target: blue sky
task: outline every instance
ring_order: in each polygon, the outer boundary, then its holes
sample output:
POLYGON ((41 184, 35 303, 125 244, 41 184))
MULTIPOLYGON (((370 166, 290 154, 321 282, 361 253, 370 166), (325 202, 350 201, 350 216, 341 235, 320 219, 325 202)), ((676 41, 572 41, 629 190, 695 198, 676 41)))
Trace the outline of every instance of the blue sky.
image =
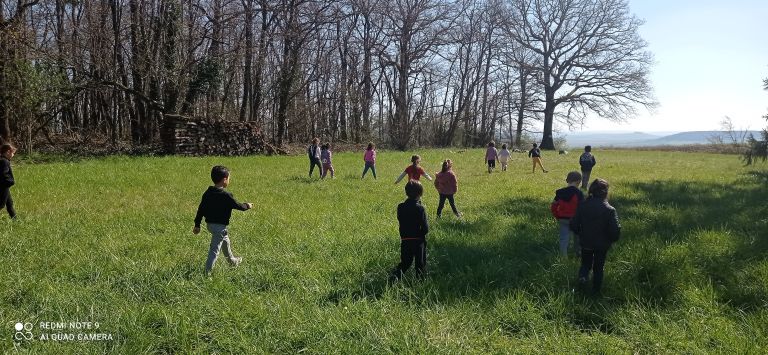
POLYGON ((737 129, 759 129, 768 125, 761 115, 768 113, 768 91, 762 90, 762 79, 768 77, 768 0, 696 0, 629 0, 631 12, 646 22, 640 29, 641 36, 648 42, 656 62, 652 69, 651 80, 660 106, 653 114, 641 109, 639 116, 622 124, 614 123, 598 118, 589 119, 581 130, 588 131, 620 130, 625 131, 671 131, 716 130, 725 116, 729 116, 737 129))

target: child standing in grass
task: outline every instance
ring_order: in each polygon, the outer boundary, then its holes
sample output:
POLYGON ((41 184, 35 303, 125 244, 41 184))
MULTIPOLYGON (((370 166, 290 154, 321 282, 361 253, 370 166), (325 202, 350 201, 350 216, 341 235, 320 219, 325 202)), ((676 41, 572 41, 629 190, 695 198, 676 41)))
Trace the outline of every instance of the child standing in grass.
MULTIPOLYGON (((575 214, 578 206, 584 199, 584 195, 578 187, 582 177, 580 173, 576 171, 568 172, 566 179, 567 186, 556 191, 555 197, 550 207, 552 213, 559 223, 559 244, 561 255, 567 256, 567 254, 571 232, 569 226, 570 221, 575 214)), ((578 256, 580 253, 578 241, 578 236, 574 234, 574 247, 578 256)))
POLYGON ((5 207, 11 219, 16 219, 16 212, 14 208, 13 200, 11 196, 10 189, 15 183, 13 172, 11 166, 11 160, 15 154, 16 150, 14 147, 8 144, 0 145, 0 210, 5 207))
POLYGON ((321 178, 324 179, 329 170, 331 174, 331 178, 335 178, 335 172, 332 163, 332 153, 330 149, 330 143, 325 143, 327 144, 322 145, 321 149, 322 173, 321 178))
POLYGON ((363 179, 370 168, 373 175, 374 179, 376 179, 376 175, 375 164, 376 156, 375 145, 371 142, 369 142, 366 150, 364 154, 364 160, 365 166, 362 175, 361 179, 363 179))
POLYGON ((541 170, 545 173, 549 172, 548 171, 544 169, 544 168, 541 161, 541 152, 539 148, 537 143, 533 143, 533 148, 529 151, 528 155, 531 159, 532 157, 533 169, 533 173, 535 173, 536 167, 537 165, 541 167, 541 170))
POLYGON ((502 171, 506 171, 508 166, 508 162, 511 155, 510 151, 507 149, 507 145, 503 143, 501 151, 499 151, 498 156, 499 162, 501 163, 502 171))
POLYGON ((591 153, 591 146, 587 145, 584 149, 584 153, 580 156, 579 161, 581 168, 581 172, 583 177, 581 187, 582 189, 586 189, 588 184, 592 169, 596 164, 596 159, 591 153))
POLYGON ((432 180, 431 176, 426 173, 424 169, 420 165, 420 155, 412 155, 411 160, 412 164, 407 167, 396 180, 395 184, 399 183, 406 175, 409 177, 409 180, 414 180, 419 181, 421 176, 425 176, 428 180, 432 180))
POLYGON ((595 179, 589 187, 587 200, 579 205, 574 216, 570 222, 570 229, 579 236, 581 247, 581 266, 579 272, 579 283, 587 283, 590 270, 593 270, 593 291, 596 295, 600 291, 603 279, 603 271, 608 250, 614 242, 618 241, 621 228, 616 210, 607 201, 609 185, 607 181, 600 179, 595 179))
POLYGON ((392 271, 392 278, 396 280, 401 278, 415 260, 415 269, 418 276, 423 276, 426 271, 426 236, 429 230, 425 209, 420 200, 423 193, 423 187, 418 181, 410 180, 405 186, 405 191, 407 198, 404 202, 399 204, 397 208, 397 217, 399 224, 399 233, 401 241, 400 252, 401 250, 401 261, 397 267, 392 271))
POLYGON ((495 142, 492 141, 488 143, 488 147, 485 155, 485 159, 487 163, 488 167, 488 174, 492 173, 492 172, 495 167, 495 163, 497 159, 498 161, 498 152, 496 148, 495 147, 495 142))
POLYGON ((231 216, 231 211, 234 209, 245 211, 253 207, 252 203, 240 203, 236 201, 231 193, 225 190, 228 186, 230 182, 230 172, 225 166, 214 166, 211 171, 211 178, 214 184, 207 189, 203 195, 194 221, 195 225, 193 229, 193 234, 199 234, 202 218, 205 217, 207 228, 212 236, 205 268, 206 275, 210 275, 218 255, 219 251, 223 248, 224 254, 231 265, 236 266, 242 261, 242 257, 235 257, 231 249, 231 244, 228 234, 228 226, 231 216))
POLYGON ((457 191, 457 186, 458 184, 456 176, 452 170, 452 161, 448 159, 443 161, 441 172, 437 173, 434 182, 434 184, 440 196, 437 212, 437 217, 440 218, 446 199, 449 201, 452 211, 457 217, 461 216, 455 205, 454 199, 454 195, 457 191))
POLYGON ((318 138, 314 138, 311 143, 307 148, 307 152, 310 164, 309 175, 310 179, 316 165, 319 170, 319 175, 322 175, 321 156, 320 147, 319 145, 320 141, 318 138))

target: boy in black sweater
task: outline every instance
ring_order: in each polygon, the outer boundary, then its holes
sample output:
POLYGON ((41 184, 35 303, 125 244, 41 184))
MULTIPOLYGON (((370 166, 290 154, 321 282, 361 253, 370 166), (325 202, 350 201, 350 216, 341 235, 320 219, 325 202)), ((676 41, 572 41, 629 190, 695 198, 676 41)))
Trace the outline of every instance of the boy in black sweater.
POLYGON ((16 150, 13 146, 7 144, 0 146, 0 209, 6 208, 11 219, 16 219, 16 214, 10 192, 10 187, 14 185, 15 183, 10 161, 15 154, 16 150))
POLYGON ((227 227, 231 216, 231 211, 234 209, 245 211, 253 207, 252 203, 240 203, 235 200, 231 193, 224 189, 230 184, 230 174, 228 169, 223 166, 214 166, 211 172, 211 176, 214 186, 210 186, 203 195, 194 221, 195 225, 193 229, 193 234, 199 234, 202 218, 205 217, 207 228, 212 236, 205 268, 206 275, 210 274, 220 250, 224 247, 224 253, 231 265, 236 266, 241 262, 242 257, 235 257, 231 250, 231 245, 228 235, 227 227))
POLYGON ((409 269, 415 258, 415 268, 418 275, 423 276, 426 271, 426 236, 429 230, 425 209, 419 200, 423 193, 423 187, 418 181, 410 180, 405 186, 405 191, 408 198, 404 202, 399 204, 397 208, 397 216, 399 224, 399 231, 401 242, 401 261, 395 270, 392 271, 392 278, 396 280, 401 278, 405 272, 409 269))
POLYGON ((592 147, 588 144, 584 149, 584 153, 580 156, 579 161, 581 168, 582 177, 582 181, 581 188, 586 189, 589 182, 591 172, 593 168, 596 164, 596 159, 591 153, 592 147))
POLYGON ((570 222, 570 229, 578 235, 582 250, 581 255, 581 266, 579 272, 579 283, 586 283, 591 269, 593 272, 593 293, 599 294, 603 278, 603 270, 608 250, 614 242, 618 241, 621 228, 616 210, 607 202, 609 183, 602 179, 596 179, 590 184, 588 192, 590 197, 579 205, 574 216, 570 222))

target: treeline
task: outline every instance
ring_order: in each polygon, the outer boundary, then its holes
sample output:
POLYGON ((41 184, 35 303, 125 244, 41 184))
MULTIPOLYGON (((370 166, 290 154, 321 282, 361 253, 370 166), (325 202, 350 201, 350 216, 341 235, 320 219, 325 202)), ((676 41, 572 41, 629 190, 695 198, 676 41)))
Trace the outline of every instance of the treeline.
POLYGON ((654 105, 647 74, 652 59, 637 31, 641 22, 631 14, 625 0, 66 0, 0 0, 0 139, 28 147, 41 137, 64 134, 82 140, 100 136, 111 142, 151 143, 157 141, 165 119, 168 115, 257 122, 276 145, 318 137, 333 141, 363 142, 371 139, 403 149, 411 145, 478 146, 502 134, 517 143, 526 133, 538 135, 544 148, 553 148, 553 122, 576 126, 590 114, 618 120, 632 116, 638 107, 654 105))

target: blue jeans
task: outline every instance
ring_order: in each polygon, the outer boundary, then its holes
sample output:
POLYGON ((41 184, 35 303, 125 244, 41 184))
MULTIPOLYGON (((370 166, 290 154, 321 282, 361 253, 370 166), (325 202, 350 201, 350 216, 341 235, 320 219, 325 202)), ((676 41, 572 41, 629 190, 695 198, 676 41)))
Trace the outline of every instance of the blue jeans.
POLYGON ((364 178, 368 170, 370 169, 372 172, 374 179, 376 179, 376 176, 375 163, 366 161, 365 163, 365 167, 363 171, 361 179, 362 178, 364 178))
POLYGON ((580 247, 578 241, 578 236, 570 231, 569 225, 570 219, 558 219, 559 225, 559 243, 560 251, 563 256, 567 256, 568 247, 569 247, 571 236, 573 234, 574 248, 578 253, 580 247))
POLYGON ((231 248, 231 243, 228 237, 227 225, 211 223, 207 223, 207 228, 212 235, 208 256, 205 266, 206 273, 211 272, 220 251, 223 249, 224 254, 230 263, 235 263, 235 258, 231 248))

